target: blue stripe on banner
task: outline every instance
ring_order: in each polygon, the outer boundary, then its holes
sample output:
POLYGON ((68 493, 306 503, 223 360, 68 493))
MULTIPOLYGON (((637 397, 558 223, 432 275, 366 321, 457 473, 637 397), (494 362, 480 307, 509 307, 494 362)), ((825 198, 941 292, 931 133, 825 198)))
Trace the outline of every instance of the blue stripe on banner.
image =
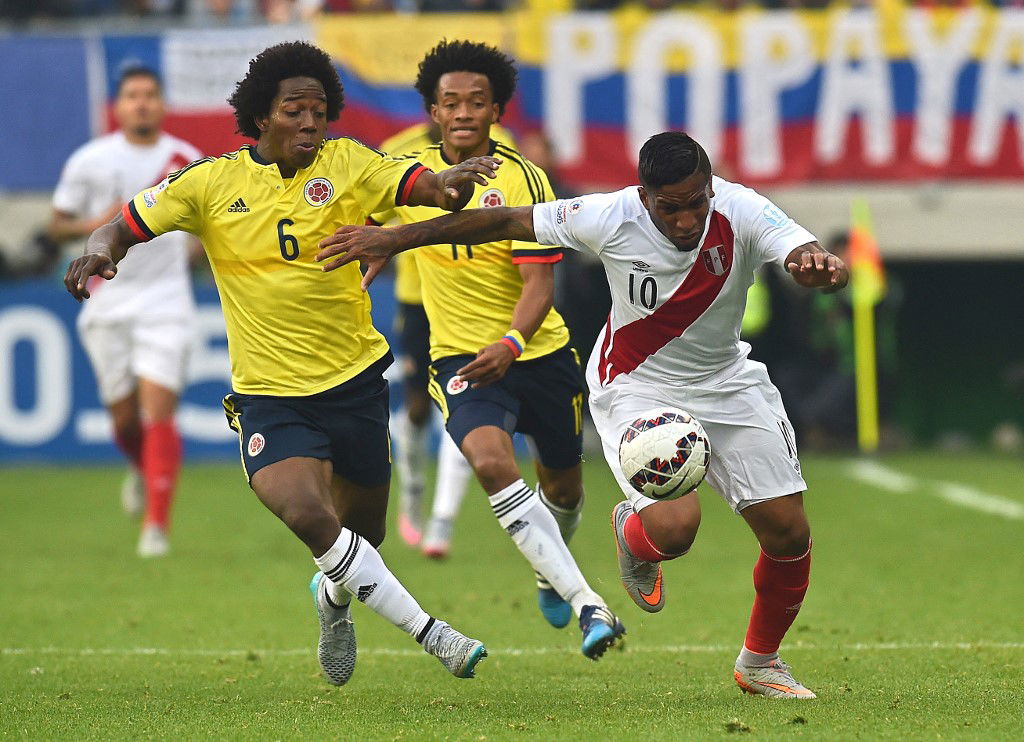
POLYGON ((40 190, 52 188, 57 181, 64 163, 74 150, 90 138, 90 130, 84 42, 79 38, 32 36, 0 36, 0 86, 5 100, 0 107, 0 189, 40 190))
POLYGON ((105 54, 105 67, 108 97, 113 97, 122 72, 125 68, 133 66, 143 66, 155 71, 163 80, 164 74, 162 67, 161 37, 154 35, 147 36, 139 35, 130 36, 107 36, 103 38, 103 46, 105 54))
MULTIPOLYGON (((622 128, 626 122, 627 95, 625 74, 616 73, 607 77, 587 83, 585 87, 585 124, 622 128)), ((819 65, 805 82, 780 93, 782 123, 795 123, 813 119, 816 113, 825 69, 819 65)), ((889 62, 894 111, 897 116, 913 116, 917 104, 917 71, 910 60, 898 59, 889 62)), ((519 86, 522 109, 529 119, 538 120, 543 119, 543 70, 535 67, 522 67, 520 71, 519 86)), ((958 78, 954 102, 956 116, 968 116, 973 113, 980 67, 978 62, 968 62, 958 78)), ((689 82, 687 75, 671 75, 666 80, 669 125, 680 126, 687 122, 686 100, 689 82)), ((737 125, 740 115, 739 105, 741 76, 733 69, 725 73, 724 124, 731 127, 737 125)))
POLYGON ((346 104, 364 106, 370 108, 383 115, 396 118, 417 119, 425 115, 422 99, 410 84, 403 86, 380 86, 367 83, 344 67, 336 65, 344 88, 346 104))

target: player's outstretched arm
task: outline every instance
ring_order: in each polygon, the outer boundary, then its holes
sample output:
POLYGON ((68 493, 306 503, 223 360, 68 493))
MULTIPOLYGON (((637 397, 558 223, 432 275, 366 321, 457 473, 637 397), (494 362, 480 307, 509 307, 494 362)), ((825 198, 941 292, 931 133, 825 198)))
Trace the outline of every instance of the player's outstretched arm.
POLYGON ((460 211, 471 198, 476 184, 487 186, 489 179, 494 179, 502 161, 496 157, 485 156, 470 158, 452 167, 437 173, 426 171, 416 180, 407 202, 410 206, 434 206, 450 211, 460 211))
POLYGON ((785 260, 786 268, 799 285, 809 288, 820 288, 828 292, 838 291, 849 283, 849 272, 844 262, 837 256, 825 250, 816 241, 801 246, 791 251, 785 260))
POLYGON ((116 265, 125 255, 129 247, 140 242, 119 213, 113 220, 97 228, 89 237, 83 255, 73 260, 69 266, 64 279, 65 286, 71 295, 78 301, 89 298, 90 294, 86 288, 88 280, 91 276, 98 275, 107 280, 113 279, 117 271, 116 265))
POLYGON ((370 226, 343 226, 332 235, 320 241, 316 261, 325 263, 322 270, 330 271, 359 260, 368 268, 362 282, 364 290, 396 253, 422 246, 447 243, 474 244, 503 240, 536 241, 533 223, 533 205, 521 207, 500 207, 477 209, 446 215, 425 221, 385 228, 370 226))

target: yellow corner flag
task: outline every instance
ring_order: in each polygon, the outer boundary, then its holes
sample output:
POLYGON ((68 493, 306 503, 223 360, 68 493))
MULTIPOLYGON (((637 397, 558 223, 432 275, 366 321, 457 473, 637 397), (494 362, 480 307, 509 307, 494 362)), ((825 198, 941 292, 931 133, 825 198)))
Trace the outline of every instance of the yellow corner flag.
POLYGON ((851 204, 851 223, 849 249, 852 291, 858 442, 861 451, 867 453, 876 451, 879 443, 879 428, 875 323, 874 308, 885 294, 884 270, 872 226, 869 206, 864 199, 855 199, 851 204))

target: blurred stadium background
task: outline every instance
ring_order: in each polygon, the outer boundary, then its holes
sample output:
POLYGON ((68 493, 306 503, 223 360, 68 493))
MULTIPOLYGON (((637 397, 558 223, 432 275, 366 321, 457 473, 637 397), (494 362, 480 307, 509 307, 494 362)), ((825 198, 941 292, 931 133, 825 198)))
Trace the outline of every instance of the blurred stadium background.
MULTIPOLYGON (((757 187, 833 249, 844 250, 854 213, 869 215, 884 266, 885 292, 874 306, 882 452, 898 452, 881 467, 824 455, 858 448, 851 291, 831 298, 793 291, 784 277, 766 272, 751 291, 744 331, 784 394, 807 458, 811 487, 836 496, 815 501, 823 585, 801 618, 805 658, 820 656, 828 693, 868 704, 833 727, 831 737, 944 736, 963 717, 1001 739, 1019 733, 1020 634, 1022 502, 1019 465, 1024 434, 1024 2, 739 2, 515 0, 0 0, 0 469, 0 525, 11 528, 0 555, 12 568, 0 591, 0 660, 25 719, 52 723, 40 737, 163 736, 172 728, 119 712, 142 684, 172 705, 178 738, 218 734, 222 710, 240 739, 262 695, 288 711, 276 736, 290 736, 292 682, 317 695, 309 609, 299 592, 307 564, 300 548, 244 491, 234 438, 219 404, 229 380, 223 321, 208 270, 194 266, 201 325, 178 418, 187 451, 177 526, 184 561, 146 568, 144 586, 130 583, 125 561, 132 542, 114 522, 121 463, 73 322, 78 309, 59 282, 74 248, 58 249, 46 236, 51 191, 70 152, 113 126, 109 104, 120 69, 142 62, 163 77, 169 114, 164 128, 213 155, 241 145, 225 100, 252 56, 272 43, 303 37, 330 51, 344 82, 347 106, 333 130, 376 144, 424 115, 411 83, 419 58, 441 38, 469 38, 500 45, 521 63, 519 91, 504 121, 529 156, 547 168, 562 196, 633 183, 635 155, 646 136, 670 127, 686 129, 708 147, 720 175, 757 187), (231 650, 241 641, 268 645, 266 684, 239 709, 213 706, 191 726, 193 710, 227 695, 224 684, 253 678, 259 655, 231 650), (222 597, 239 590, 236 578, 259 583, 248 624, 240 628, 221 612, 222 597), (81 717, 60 715, 77 682, 93 688, 81 717), (117 650, 124 645, 185 648, 176 659, 117 650), (990 648, 966 662, 940 639, 990 648), (924 511, 924 490, 947 501, 948 510, 924 511), (77 656, 17 649, 66 645, 80 649, 77 656), (73 550, 71 572, 63 561, 55 540, 73 550), (893 650, 883 672, 873 652, 893 650), (982 666, 988 674, 975 680, 961 668, 982 666), (56 611, 50 593, 75 599, 56 611), (162 611, 167 603, 196 610, 162 611)), ((738 627, 710 618, 651 628, 631 611, 629 629, 660 640, 634 659, 639 669, 606 707, 620 714, 633 696, 660 697, 659 671, 698 670, 692 691, 708 705, 706 729, 726 733, 818 722, 811 712, 769 719, 734 711, 723 674, 738 627), (678 660, 679 643, 695 652, 678 660)), ((424 595, 473 627, 503 626, 499 648, 552 642, 512 623, 524 575, 489 572, 489 564, 516 559, 496 543, 493 561, 454 557, 479 601, 467 607, 445 593, 435 569, 389 541, 389 560, 424 595)), ((364 713, 392 735, 445 737, 446 699, 418 705, 423 691, 389 653, 399 638, 369 619, 362 624, 382 654, 366 655, 369 669, 394 671, 395 707, 379 703, 372 684, 352 688, 353 707, 333 710, 351 720, 364 713)), ((609 686, 600 670, 570 666, 541 646, 536 657, 493 661, 528 691, 540 671, 566 693, 564 712, 531 706, 533 694, 514 696, 530 727, 499 723, 494 739, 574 718, 579 698, 609 686)), ((717 503, 706 517, 714 549, 691 556, 690 588, 742 615, 749 603, 746 562, 723 566, 718 550, 748 543, 717 503)), ((600 270, 572 256, 560 273, 559 304, 585 353, 608 308, 600 270)), ((605 590, 617 590, 603 508, 616 498, 602 464, 591 464, 586 475, 594 507, 577 546, 602 565, 605 590)), ((388 332, 395 309, 390 282, 373 286, 375 323, 388 332)), ((469 499, 467 518, 480 530, 494 527, 478 497, 469 499)), ((568 729, 604 735, 611 728, 595 717, 568 729)), ((4 733, 35 737, 28 721, 4 733)), ((453 735, 476 734, 470 718, 453 735)))
MULTIPOLYGON (((520 90, 504 121, 530 155, 549 167, 564 196, 633 182, 635 154, 646 135, 669 127, 686 128, 709 148, 720 173, 761 189, 824 241, 837 246, 849 227, 851 203, 859 199, 869 206, 887 274, 887 295, 876 310, 883 446, 997 447, 1019 451, 1024 420, 1024 364, 1019 326, 1024 264, 1024 10, 981 2, 844 4, 802 3, 630 3, 539 0, 506 6, 498 0, 269 0, 8 0, 0 4, 0 85, 7 102, 0 111, 0 404, 0 462, 116 458, 86 360, 73 334, 74 307, 57 282, 69 258, 45 237, 50 193, 70 152, 112 126, 109 104, 119 69, 141 61, 163 76, 169 112, 165 128, 213 155, 240 145, 225 99, 252 55, 277 40, 311 38, 333 54, 345 85, 347 108, 333 129, 375 145, 424 114, 411 84, 417 61, 439 38, 467 37, 500 45, 521 62, 520 90)), ((747 335, 776 378, 792 411, 804 448, 848 446, 855 440, 849 299, 825 300, 791 292, 785 281, 767 273, 752 294, 747 335)), ((180 417, 189 456, 232 456, 233 442, 218 406, 229 377, 215 291, 199 265, 195 277, 204 320, 180 417)), ((567 279, 559 293, 582 350, 587 350, 605 306, 597 288, 594 302, 573 301, 593 288, 567 279)), ((375 290, 378 325, 390 328, 393 300, 386 284, 375 290)))

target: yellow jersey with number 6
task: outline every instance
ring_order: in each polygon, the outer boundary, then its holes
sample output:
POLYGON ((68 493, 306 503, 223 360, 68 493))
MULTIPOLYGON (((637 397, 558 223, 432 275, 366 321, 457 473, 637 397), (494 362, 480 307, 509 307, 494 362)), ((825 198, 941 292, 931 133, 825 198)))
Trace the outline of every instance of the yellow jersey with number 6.
POLYGON ((325 274, 314 260, 318 242, 341 225, 362 225, 371 213, 406 203, 414 182, 427 169, 415 160, 390 158, 350 138, 326 140, 313 163, 285 180, 277 166, 262 159, 252 145, 216 158, 201 159, 174 173, 157 186, 136 195, 121 211, 127 224, 142 241, 173 230, 189 231, 202 241, 212 267, 226 322, 234 391, 245 394, 305 396, 322 392, 349 380, 388 353, 387 341, 372 325, 370 298, 360 289, 361 273, 355 264, 325 274))

